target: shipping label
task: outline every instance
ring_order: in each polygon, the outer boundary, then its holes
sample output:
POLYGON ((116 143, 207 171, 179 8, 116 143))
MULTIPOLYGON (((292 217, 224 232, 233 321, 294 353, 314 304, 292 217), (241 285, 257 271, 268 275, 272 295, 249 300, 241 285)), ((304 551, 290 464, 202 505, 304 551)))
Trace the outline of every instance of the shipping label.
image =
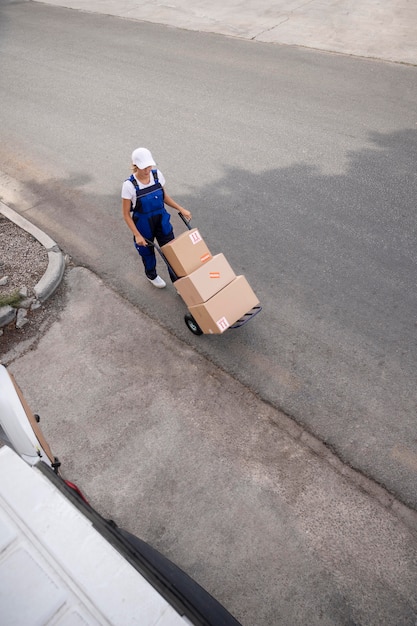
POLYGON ((195 231, 189 234, 190 239, 193 244, 194 245, 202 241, 202 238, 198 230, 195 230, 195 231))
POLYGON ((229 324, 226 318, 225 317, 221 317, 216 323, 217 326, 221 332, 223 332, 229 328, 229 324))

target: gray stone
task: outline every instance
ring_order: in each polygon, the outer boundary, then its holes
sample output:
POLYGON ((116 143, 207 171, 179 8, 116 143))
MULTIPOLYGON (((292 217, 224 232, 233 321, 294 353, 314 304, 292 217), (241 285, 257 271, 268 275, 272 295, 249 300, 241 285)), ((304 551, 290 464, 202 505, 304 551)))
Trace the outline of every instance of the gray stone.
POLYGON ((14 320, 16 316, 16 309, 8 305, 6 306, 0 307, 0 327, 2 327, 6 326, 14 320))
POLYGON ((7 285, 8 281, 8 276, 5 276, 0 279, 0 286, 4 286, 7 285))
POLYGON ((21 328, 29 321, 27 318, 27 310, 25 309, 19 309, 17 313, 16 324, 16 328, 20 329, 21 328))
POLYGON ((30 310, 33 311, 39 309, 42 305, 40 301, 36 299, 34 299, 30 307, 30 310))

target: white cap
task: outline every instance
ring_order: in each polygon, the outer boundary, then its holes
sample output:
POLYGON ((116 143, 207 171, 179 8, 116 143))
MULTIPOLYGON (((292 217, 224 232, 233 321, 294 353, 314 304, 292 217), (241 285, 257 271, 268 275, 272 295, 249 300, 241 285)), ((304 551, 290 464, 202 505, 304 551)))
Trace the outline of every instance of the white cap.
POLYGON ((132 163, 140 169, 144 169, 148 167, 156 165, 151 153, 148 149, 142 147, 134 150, 132 154, 132 163))

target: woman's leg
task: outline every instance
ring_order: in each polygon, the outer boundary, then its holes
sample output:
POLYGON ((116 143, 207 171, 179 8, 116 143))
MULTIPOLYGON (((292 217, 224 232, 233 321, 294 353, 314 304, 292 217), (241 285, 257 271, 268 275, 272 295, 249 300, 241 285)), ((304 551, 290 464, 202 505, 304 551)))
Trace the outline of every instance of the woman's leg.
MULTIPOLYGON (((156 267, 156 258, 154 248, 151 246, 140 246, 136 244, 135 239, 134 241, 135 247, 142 259, 146 275, 150 280, 154 280, 157 276, 156 267)), ((154 233, 151 221, 148 217, 141 215, 136 219, 135 223, 139 231, 145 239, 152 241, 154 240, 154 233)))
POLYGON ((146 276, 151 280, 155 279, 157 275, 156 266, 156 258, 154 248, 149 246, 140 246, 135 243, 135 247, 141 257, 144 267, 146 276))
MULTIPOLYGON (((155 236, 157 240, 160 247, 171 241, 175 238, 172 226, 170 222, 170 217, 167 211, 163 211, 165 213, 161 214, 159 222, 155 226, 155 236)), ((174 282, 178 279, 169 267, 168 269, 171 281, 174 282)))

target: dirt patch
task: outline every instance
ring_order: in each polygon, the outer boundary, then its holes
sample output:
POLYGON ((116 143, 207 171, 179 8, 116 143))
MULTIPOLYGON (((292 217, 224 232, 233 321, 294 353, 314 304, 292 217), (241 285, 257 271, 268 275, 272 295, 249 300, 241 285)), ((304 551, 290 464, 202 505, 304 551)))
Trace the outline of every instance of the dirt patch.
MULTIPOLYGON (((43 245, 38 242, 34 237, 0 214, 0 282, 6 282, 0 286, 0 302, 25 287, 29 297, 34 296, 33 289, 42 277, 48 267, 48 255, 43 245)), ((32 348, 51 323, 57 318, 64 305, 65 289, 62 282, 61 285, 49 300, 33 311, 28 308, 27 323, 21 328, 16 328, 14 322, 0 330, 0 361, 3 365, 7 365, 26 351, 32 348)))

